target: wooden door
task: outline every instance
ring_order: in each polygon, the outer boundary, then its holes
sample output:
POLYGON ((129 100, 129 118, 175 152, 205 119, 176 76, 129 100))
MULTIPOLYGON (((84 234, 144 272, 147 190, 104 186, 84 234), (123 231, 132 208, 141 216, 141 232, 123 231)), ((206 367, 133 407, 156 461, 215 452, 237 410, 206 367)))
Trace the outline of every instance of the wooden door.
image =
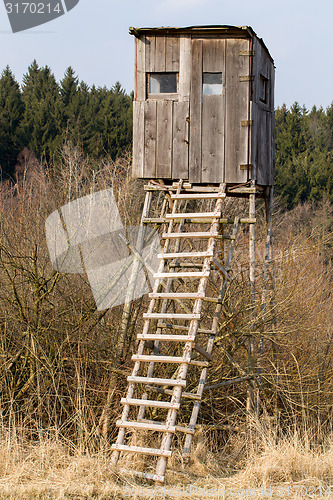
POLYGON ((248 179, 250 168, 249 164, 250 144, 249 140, 250 106, 250 75, 249 58, 242 55, 249 52, 249 39, 207 39, 193 39, 192 46, 192 65, 190 111, 190 143, 189 176, 190 182, 197 183, 242 183, 248 179))

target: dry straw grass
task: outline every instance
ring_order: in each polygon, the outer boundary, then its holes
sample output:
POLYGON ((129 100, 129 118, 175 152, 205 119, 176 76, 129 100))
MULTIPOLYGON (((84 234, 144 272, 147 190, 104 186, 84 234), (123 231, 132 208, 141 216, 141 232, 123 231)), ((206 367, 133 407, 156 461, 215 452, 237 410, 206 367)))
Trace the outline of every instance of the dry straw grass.
MULTIPOLYGON (((45 219, 51 212, 67 202, 89 193, 113 187, 124 224, 133 225, 139 221, 143 200, 142 183, 131 179, 128 159, 96 165, 88 161, 77 149, 66 146, 57 165, 27 168, 14 190, 11 185, 3 183, 0 189, 1 226, 0 231, 0 498, 23 499, 89 499, 162 497, 133 477, 116 474, 109 469, 110 445, 116 432, 114 424, 120 413, 119 402, 131 364, 130 360, 134 336, 144 303, 137 300, 132 316, 122 365, 114 369, 121 307, 101 314, 96 311, 86 275, 60 275, 54 272, 49 261, 44 232, 45 219)), ((275 285, 269 274, 267 308, 262 305, 262 277, 265 228, 258 226, 257 259, 258 263, 255 341, 257 348, 264 334, 260 384, 261 408, 260 421, 249 424, 244 411, 247 389, 247 382, 209 392, 202 403, 201 428, 195 439, 190 464, 184 464, 177 452, 171 462, 167 476, 166 496, 201 498, 210 494, 228 498, 263 498, 262 488, 274 487, 275 498, 288 497, 285 490, 278 496, 277 485, 295 487, 290 498, 297 498, 297 485, 307 489, 325 487, 333 480, 333 438, 331 422, 333 397, 332 320, 332 246, 333 217, 331 205, 324 203, 320 206, 302 205, 290 213, 276 212, 274 220, 275 252, 274 267, 275 285)), ((229 363, 225 355, 226 349, 241 366, 246 366, 249 325, 248 312, 247 235, 244 231, 238 243, 232 283, 226 294, 226 310, 210 373, 210 383, 239 376, 237 369, 229 363)), ((131 469, 133 457, 129 457, 127 466, 131 469)))

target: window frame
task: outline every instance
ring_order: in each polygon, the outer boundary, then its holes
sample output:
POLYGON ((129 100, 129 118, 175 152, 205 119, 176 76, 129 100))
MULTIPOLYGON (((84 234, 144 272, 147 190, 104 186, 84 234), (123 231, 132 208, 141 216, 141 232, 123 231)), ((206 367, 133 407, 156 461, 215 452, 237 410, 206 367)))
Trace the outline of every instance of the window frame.
POLYGON ((202 73, 202 96, 222 96, 223 92, 223 75, 222 71, 215 72, 209 71, 207 71, 202 73), (220 77, 221 83, 204 83, 204 76, 206 75, 219 75, 220 77), (207 85, 215 85, 219 87, 219 93, 208 93, 204 92, 204 86, 207 85))
POLYGON ((159 100, 178 100, 179 90, 179 72, 175 71, 169 71, 167 72, 147 72, 146 75, 146 79, 147 97, 148 99, 159 100), (153 75, 176 75, 176 84, 177 92, 164 92, 154 93, 150 92, 150 84, 151 86, 150 77, 153 75))
POLYGON ((269 105, 269 79, 263 75, 259 73, 259 78, 258 97, 258 101, 263 104, 268 105, 269 105))

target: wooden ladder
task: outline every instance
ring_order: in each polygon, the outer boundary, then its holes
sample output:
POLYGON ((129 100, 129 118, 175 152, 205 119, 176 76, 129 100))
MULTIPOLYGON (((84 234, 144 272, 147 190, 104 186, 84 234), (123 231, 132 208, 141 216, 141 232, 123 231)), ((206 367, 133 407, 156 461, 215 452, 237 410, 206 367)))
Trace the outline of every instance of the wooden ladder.
POLYGON ((163 484, 168 460, 172 455, 171 444, 176 433, 184 435, 183 456, 188 456, 198 416, 209 364, 212 359, 212 353, 227 285, 230 279, 229 275, 233 252, 240 221, 240 217, 226 218, 222 217, 225 189, 223 184, 213 192, 201 193, 183 192, 181 180, 175 193, 165 192, 167 203, 163 203, 164 211, 159 218, 144 218, 142 222, 163 224, 164 230, 162 234, 163 246, 162 251, 158 256, 160 262, 158 270, 154 275, 154 284, 147 312, 143 315, 144 321, 143 328, 137 335, 138 345, 137 354, 133 355, 134 367, 132 373, 128 378, 127 396, 120 400, 123 407, 122 417, 116 423, 119 428, 117 440, 113 446, 112 464, 116 466, 122 451, 156 458, 146 472, 126 471, 138 476, 163 484), (145 431, 136 437, 153 441, 149 446, 135 446, 130 443, 133 431, 145 431), (177 422, 181 405, 185 407, 185 422, 177 422), (207 203, 211 205, 211 210, 193 211, 193 207, 197 210, 207 203), (201 231, 197 231, 192 227, 199 223, 201 231), (217 276, 218 286, 214 283, 213 276, 217 276))

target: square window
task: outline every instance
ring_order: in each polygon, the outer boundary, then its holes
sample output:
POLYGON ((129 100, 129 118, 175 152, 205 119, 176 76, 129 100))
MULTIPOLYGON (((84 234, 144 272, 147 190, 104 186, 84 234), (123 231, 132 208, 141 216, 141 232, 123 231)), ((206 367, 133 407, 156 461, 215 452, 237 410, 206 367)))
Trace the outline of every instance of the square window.
POLYGON ((264 103, 267 104, 268 104, 268 84, 269 80, 265 77, 262 75, 260 75, 259 82, 259 100, 264 103))
POLYGON ((148 93, 153 94, 173 94, 177 93, 178 89, 178 73, 172 73, 167 72, 163 73, 150 73, 148 76, 148 93))
POLYGON ((222 73, 203 73, 203 87, 202 91, 203 95, 222 95, 222 73))

